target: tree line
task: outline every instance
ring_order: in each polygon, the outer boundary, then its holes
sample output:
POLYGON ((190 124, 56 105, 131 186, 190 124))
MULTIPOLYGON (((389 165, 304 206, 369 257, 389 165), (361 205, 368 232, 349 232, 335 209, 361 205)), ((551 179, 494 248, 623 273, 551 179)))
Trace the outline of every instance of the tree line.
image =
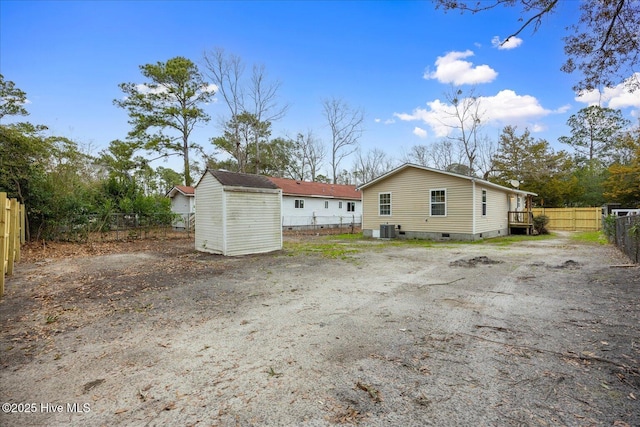
MULTIPOLYGON (((443 140, 411 147, 397 159, 379 149, 363 151, 359 146, 364 130, 364 111, 339 98, 325 98, 319 107, 329 130, 328 141, 323 142, 311 128, 292 135, 272 137, 272 125, 286 114, 290 106, 279 98, 280 81, 269 79, 264 65, 252 65, 248 71, 243 59, 218 48, 205 52, 201 68, 183 56, 139 67, 144 82, 121 82, 122 96, 112 102, 129 113, 130 132, 121 139, 115 140, 97 154, 87 147, 67 138, 49 135, 45 125, 22 122, 0 125, 0 189, 26 205, 31 238, 50 238, 69 218, 80 220, 86 214, 107 216, 112 213, 169 213, 169 201, 163 195, 176 184, 190 185, 208 167, 312 181, 357 184, 369 181, 406 162, 477 177, 504 185, 517 181, 521 188, 539 194, 535 203, 549 207, 570 206, 598 206, 611 201, 631 207, 640 206, 640 126, 628 122, 618 110, 596 106, 585 107, 569 118, 570 135, 558 139, 569 150, 554 150, 547 140, 533 138, 529 130, 506 125, 495 142, 483 130, 486 115, 476 90, 451 89, 445 96, 449 107, 445 121, 450 133, 443 140), (216 118, 219 134, 210 138, 208 147, 193 142, 192 131, 212 121, 204 107, 215 97, 224 104, 225 113, 216 118), (152 167, 152 161, 169 156, 180 156, 184 167, 181 173, 165 167, 152 167)), ((567 60, 562 69, 568 72, 579 70, 584 75, 574 89, 580 91, 612 86, 638 63, 638 38, 633 36, 640 28, 640 7, 637 2, 588 0, 584 2, 573 33, 565 38, 567 60)), ((523 25, 505 40, 518 35, 526 26, 540 27, 543 18, 558 8, 557 0, 538 1, 495 0, 481 4, 476 2, 435 0, 439 8, 477 13, 499 6, 521 7, 523 25)), ((28 115, 26 93, 0 75, 0 118, 28 115)), ((637 72, 629 82, 631 89, 637 89, 637 72)))

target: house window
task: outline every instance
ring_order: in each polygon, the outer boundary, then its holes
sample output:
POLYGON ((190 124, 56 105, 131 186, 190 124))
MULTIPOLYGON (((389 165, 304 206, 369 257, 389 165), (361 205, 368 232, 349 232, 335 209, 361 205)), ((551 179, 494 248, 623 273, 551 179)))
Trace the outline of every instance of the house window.
POLYGON ((347 202, 347 212, 355 212, 355 202, 347 202))
POLYGON ((296 199, 295 202, 295 208, 298 209, 303 209, 304 207, 304 200, 302 199, 296 199))
POLYGON ((430 216, 446 216, 446 189, 438 189, 436 190, 431 190, 430 211, 430 216))
POLYGON ((487 214, 487 192, 486 190, 482 190, 482 216, 486 216, 487 214))
POLYGON ((379 215, 382 216, 390 216, 391 214, 391 193, 380 193, 379 196, 379 215))
POLYGON ((339 209, 342 209, 342 201, 339 201, 339 209))
POLYGON ((328 209, 329 207, 329 202, 327 201, 325 201, 324 204, 325 209, 328 209))

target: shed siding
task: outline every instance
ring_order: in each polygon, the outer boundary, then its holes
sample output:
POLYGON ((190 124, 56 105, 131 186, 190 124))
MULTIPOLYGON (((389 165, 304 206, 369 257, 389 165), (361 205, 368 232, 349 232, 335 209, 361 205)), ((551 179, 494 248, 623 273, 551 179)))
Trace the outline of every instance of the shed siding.
POLYGON ((171 200, 171 208, 172 212, 181 214, 188 213, 192 212, 192 204, 191 200, 194 197, 188 197, 178 192, 171 200))
POLYGON ((225 191, 224 195, 226 208, 227 246, 224 254, 232 256, 245 254, 267 252, 282 249, 281 214, 281 197, 279 191, 269 192, 247 192, 225 191))
POLYGON ((472 191, 471 183, 467 180, 451 176, 413 168, 408 168, 384 180, 363 190, 363 209, 366 213, 363 218, 363 229, 377 230, 381 224, 390 224, 401 225, 402 229, 420 232, 447 233, 472 233, 472 218, 473 214, 472 191), (446 203, 447 213, 445 217, 430 216, 430 191, 437 189, 446 189, 446 203), (391 216, 380 216, 378 209, 378 195, 385 192, 391 192, 391 216))
POLYGON ((210 174, 205 174, 196 189, 195 194, 196 203, 198 207, 196 214, 195 247, 199 250, 216 253, 224 253, 225 249, 224 244, 223 186, 210 174))

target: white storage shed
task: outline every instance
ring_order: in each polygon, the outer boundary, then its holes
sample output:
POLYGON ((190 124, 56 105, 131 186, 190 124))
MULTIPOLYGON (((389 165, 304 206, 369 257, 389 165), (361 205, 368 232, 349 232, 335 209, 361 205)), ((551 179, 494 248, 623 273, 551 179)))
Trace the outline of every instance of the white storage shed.
POLYGON ((281 204, 282 190, 264 176, 208 169, 198 183, 195 190, 196 214, 195 249, 200 251, 232 256, 269 252, 282 249, 281 204))

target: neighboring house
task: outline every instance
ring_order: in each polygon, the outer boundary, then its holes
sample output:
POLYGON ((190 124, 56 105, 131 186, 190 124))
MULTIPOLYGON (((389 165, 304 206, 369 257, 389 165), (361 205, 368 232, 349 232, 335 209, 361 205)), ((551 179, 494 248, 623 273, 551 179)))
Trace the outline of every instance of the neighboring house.
POLYGON ((529 234, 532 230, 531 198, 535 193, 505 187, 477 178, 411 164, 405 164, 359 187, 362 193, 363 207, 363 235, 370 237, 386 237, 419 238, 438 240, 454 239, 459 240, 473 240, 511 234, 519 231, 529 234))
POLYGON ((174 221, 173 226, 176 228, 186 228, 186 226, 192 223, 192 216, 195 212, 195 198, 194 187, 181 185, 176 185, 165 195, 171 199, 171 211, 175 214, 180 216, 174 221))
POLYGON ((195 249, 201 251, 232 256, 266 252, 282 249, 281 205, 282 191, 264 176, 208 169, 195 187, 195 197, 197 208, 196 214, 195 249))
POLYGON ((283 178, 266 177, 282 190, 282 226, 287 229, 302 228, 331 228, 350 224, 361 225, 362 207, 361 195, 353 185, 343 185, 301 181, 283 178))

